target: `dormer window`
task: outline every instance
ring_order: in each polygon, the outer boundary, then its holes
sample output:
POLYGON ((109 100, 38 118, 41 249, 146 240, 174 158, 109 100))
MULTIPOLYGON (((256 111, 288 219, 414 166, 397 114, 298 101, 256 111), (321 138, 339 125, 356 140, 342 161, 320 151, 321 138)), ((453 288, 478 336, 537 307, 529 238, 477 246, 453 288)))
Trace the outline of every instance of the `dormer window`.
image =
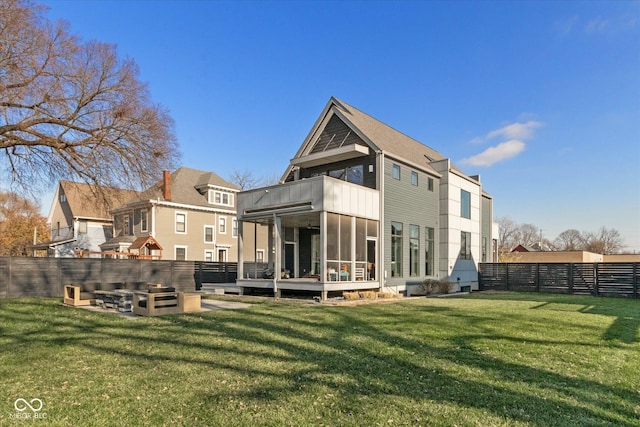
POLYGON ((209 203, 214 204, 226 206, 233 206, 233 194, 228 192, 213 190, 209 190, 209 203))

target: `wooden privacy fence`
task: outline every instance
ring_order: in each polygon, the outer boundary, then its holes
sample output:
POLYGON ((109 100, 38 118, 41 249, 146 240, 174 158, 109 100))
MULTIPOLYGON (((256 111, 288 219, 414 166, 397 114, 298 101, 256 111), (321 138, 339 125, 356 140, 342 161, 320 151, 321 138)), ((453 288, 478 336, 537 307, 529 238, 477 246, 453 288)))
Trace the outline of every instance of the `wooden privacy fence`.
POLYGON ((586 295, 640 298, 640 263, 480 263, 479 268, 479 290, 504 290, 530 292, 547 292, 586 295))
POLYGON ((0 257, 0 298, 35 297, 62 297, 64 285, 88 282, 137 282, 160 283, 172 286, 181 291, 192 291, 201 289, 202 283, 232 283, 236 281, 237 271, 237 263, 206 262, 196 261, 142 260, 82 258, 38 258, 16 257, 0 257))

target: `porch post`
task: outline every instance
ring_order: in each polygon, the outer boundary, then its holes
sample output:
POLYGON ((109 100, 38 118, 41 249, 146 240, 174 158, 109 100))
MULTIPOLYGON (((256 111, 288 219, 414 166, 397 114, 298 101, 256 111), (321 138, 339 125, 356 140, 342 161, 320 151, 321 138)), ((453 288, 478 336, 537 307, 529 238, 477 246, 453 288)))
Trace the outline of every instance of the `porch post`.
POLYGON ((273 286, 274 296, 278 297, 280 294, 277 287, 281 272, 281 250, 282 252, 281 243, 282 239, 281 230, 281 218, 274 213, 273 215, 275 231, 274 236, 274 265, 273 286))
POLYGON ((244 222, 238 219, 237 221, 238 233, 237 239, 238 243, 238 252, 237 257, 238 261, 237 270, 237 278, 241 279, 244 278, 244 259, 243 230, 243 226, 244 222))
POLYGON ((326 246, 327 240, 327 212, 323 210, 320 213, 320 273, 319 271, 320 278, 319 283, 321 283, 324 289, 324 283, 328 280, 327 275, 327 250, 326 246))

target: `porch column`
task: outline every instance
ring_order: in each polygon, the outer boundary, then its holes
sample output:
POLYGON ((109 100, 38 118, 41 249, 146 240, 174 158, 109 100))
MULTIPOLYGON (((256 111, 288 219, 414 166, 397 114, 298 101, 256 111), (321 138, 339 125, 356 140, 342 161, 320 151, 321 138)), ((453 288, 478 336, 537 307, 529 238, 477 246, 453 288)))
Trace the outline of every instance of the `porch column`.
POLYGON ((282 241, 281 218, 274 213, 274 225, 275 229, 274 236, 274 269, 273 284, 274 296, 280 296, 277 285, 281 272, 281 257, 282 247, 281 249, 282 241))
MULTIPOLYGON (((326 246, 327 240, 327 211, 321 211, 320 214, 320 273, 319 271, 320 277, 319 283, 323 284, 323 288, 326 281, 328 280, 327 275, 327 250, 326 246)), ((325 299, 327 294, 323 293, 325 299)))
POLYGON ((244 222, 238 219, 237 223, 238 231, 237 229, 238 237, 237 235, 238 247, 238 252, 237 257, 238 261, 237 270, 237 278, 240 279, 244 278, 244 256, 243 233, 243 226, 244 222))

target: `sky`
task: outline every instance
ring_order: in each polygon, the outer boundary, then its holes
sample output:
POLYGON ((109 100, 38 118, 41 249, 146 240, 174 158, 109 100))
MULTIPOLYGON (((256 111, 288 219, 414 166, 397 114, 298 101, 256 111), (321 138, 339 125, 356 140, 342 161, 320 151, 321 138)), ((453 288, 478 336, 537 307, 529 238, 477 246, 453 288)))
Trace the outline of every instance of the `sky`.
MULTIPOLYGON (((120 1, 48 0, 47 18, 69 20, 72 32, 85 39, 117 44, 120 56, 134 59, 140 69, 140 79, 148 83, 153 100, 167 107, 173 117, 183 166, 215 172, 227 180, 234 171, 250 171, 255 178, 280 177, 332 95, 442 153, 469 175, 480 174, 483 188, 494 197, 494 217, 509 217, 519 224, 534 224, 548 240, 569 229, 595 233, 602 227, 618 229, 624 240, 624 250, 640 253, 640 1, 257 1, 120 1)), ((51 202, 43 202, 47 214, 51 202)))

